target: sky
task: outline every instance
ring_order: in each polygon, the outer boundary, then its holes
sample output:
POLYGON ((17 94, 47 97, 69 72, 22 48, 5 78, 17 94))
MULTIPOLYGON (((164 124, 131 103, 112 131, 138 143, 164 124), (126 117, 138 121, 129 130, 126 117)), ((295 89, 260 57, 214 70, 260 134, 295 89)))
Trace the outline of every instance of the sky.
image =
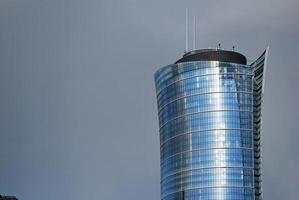
POLYGON ((299 108, 298 78, 299 70, 297 62, 299 55, 299 1, 295 0, 195 0, 191 1, 167 0, 36 0, 0 0, 0 194, 15 195, 21 200, 51 200, 55 199, 78 200, 86 199, 93 200, 129 200, 136 199, 151 200, 160 198, 159 144, 158 119, 153 74, 160 67, 173 63, 182 56, 185 46, 185 8, 189 7, 190 21, 193 15, 197 15, 197 48, 216 47, 219 42, 223 48, 230 49, 233 45, 251 61, 258 57, 269 44, 270 48, 267 68, 263 110, 262 154, 263 158, 263 193, 265 199, 278 200, 297 200, 299 195, 299 150, 298 146, 299 136, 298 130, 299 108))

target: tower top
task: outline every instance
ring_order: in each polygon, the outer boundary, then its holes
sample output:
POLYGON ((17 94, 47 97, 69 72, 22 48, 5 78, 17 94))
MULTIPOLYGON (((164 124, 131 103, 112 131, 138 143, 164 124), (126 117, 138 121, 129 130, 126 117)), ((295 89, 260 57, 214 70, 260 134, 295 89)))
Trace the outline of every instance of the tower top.
POLYGON ((185 53, 182 58, 175 62, 175 64, 179 63, 197 61, 214 61, 227 62, 246 65, 247 64, 247 60, 245 56, 240 53, 233 51, 226 50, 220 49, 200 49, 196 50, 193 50, 185 53))

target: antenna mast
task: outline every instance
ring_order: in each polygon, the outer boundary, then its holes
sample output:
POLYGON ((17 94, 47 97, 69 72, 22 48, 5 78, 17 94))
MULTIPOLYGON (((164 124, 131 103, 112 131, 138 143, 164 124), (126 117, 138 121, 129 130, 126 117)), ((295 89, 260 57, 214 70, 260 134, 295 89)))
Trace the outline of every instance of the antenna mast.
POLYGON ((188 8, 186 8, 186 19, 185 34, 185 53, 189 52, 188 51, 188 28, 189 30, 188 23, 188 8))
POLYGON ((196 50, 196 16, 194 16, 193 19, 193 30, 194 28, 193 33, 193 50, 196 50))

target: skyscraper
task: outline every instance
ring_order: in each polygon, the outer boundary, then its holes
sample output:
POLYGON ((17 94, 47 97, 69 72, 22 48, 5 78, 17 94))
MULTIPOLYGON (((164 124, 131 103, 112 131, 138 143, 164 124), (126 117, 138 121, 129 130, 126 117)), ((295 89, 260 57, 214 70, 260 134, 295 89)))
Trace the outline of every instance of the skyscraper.
POLYGON ((268 51, 268 47, 258 59, 248 66, 246 56, 236 52, 219 49, 204 49, 187 52, 183 57, 173 64, 161 68, 155 74, 155 79, 159 119, 161 171, 161 200, 196 200, 200 199, 209 200, 257 200, 262 199, 261 184, 261 157, 260 153, 261 115, 262 98, 264 87, 264 74, 268 51))
POLYGON ((18 199, 14 196, 6 196, 0 195, 0 200, 16 200, 18 199))

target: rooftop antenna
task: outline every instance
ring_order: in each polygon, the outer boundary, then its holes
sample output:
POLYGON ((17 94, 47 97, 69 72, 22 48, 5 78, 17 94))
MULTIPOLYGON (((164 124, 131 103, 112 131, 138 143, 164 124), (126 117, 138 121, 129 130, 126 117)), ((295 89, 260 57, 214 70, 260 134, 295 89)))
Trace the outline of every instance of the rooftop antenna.
POLYGON ((236 46, 232 46, 232 51, 234 51, 235 47, 236 46))
POLYGON ((186 19, 185 34, 185 53, 189 52, 188 51, 188 27, 189 29, 188 24, 188 8, 186 8, 186 19))
POLYGON ((218 43, 218 49, 222 48, 221 47, 221 43, 218 43))
POLYGON ((193 33, 193 50, 196 50, 196 16, 194 16, 193 19, 193 30, 194 28, 193 33))

